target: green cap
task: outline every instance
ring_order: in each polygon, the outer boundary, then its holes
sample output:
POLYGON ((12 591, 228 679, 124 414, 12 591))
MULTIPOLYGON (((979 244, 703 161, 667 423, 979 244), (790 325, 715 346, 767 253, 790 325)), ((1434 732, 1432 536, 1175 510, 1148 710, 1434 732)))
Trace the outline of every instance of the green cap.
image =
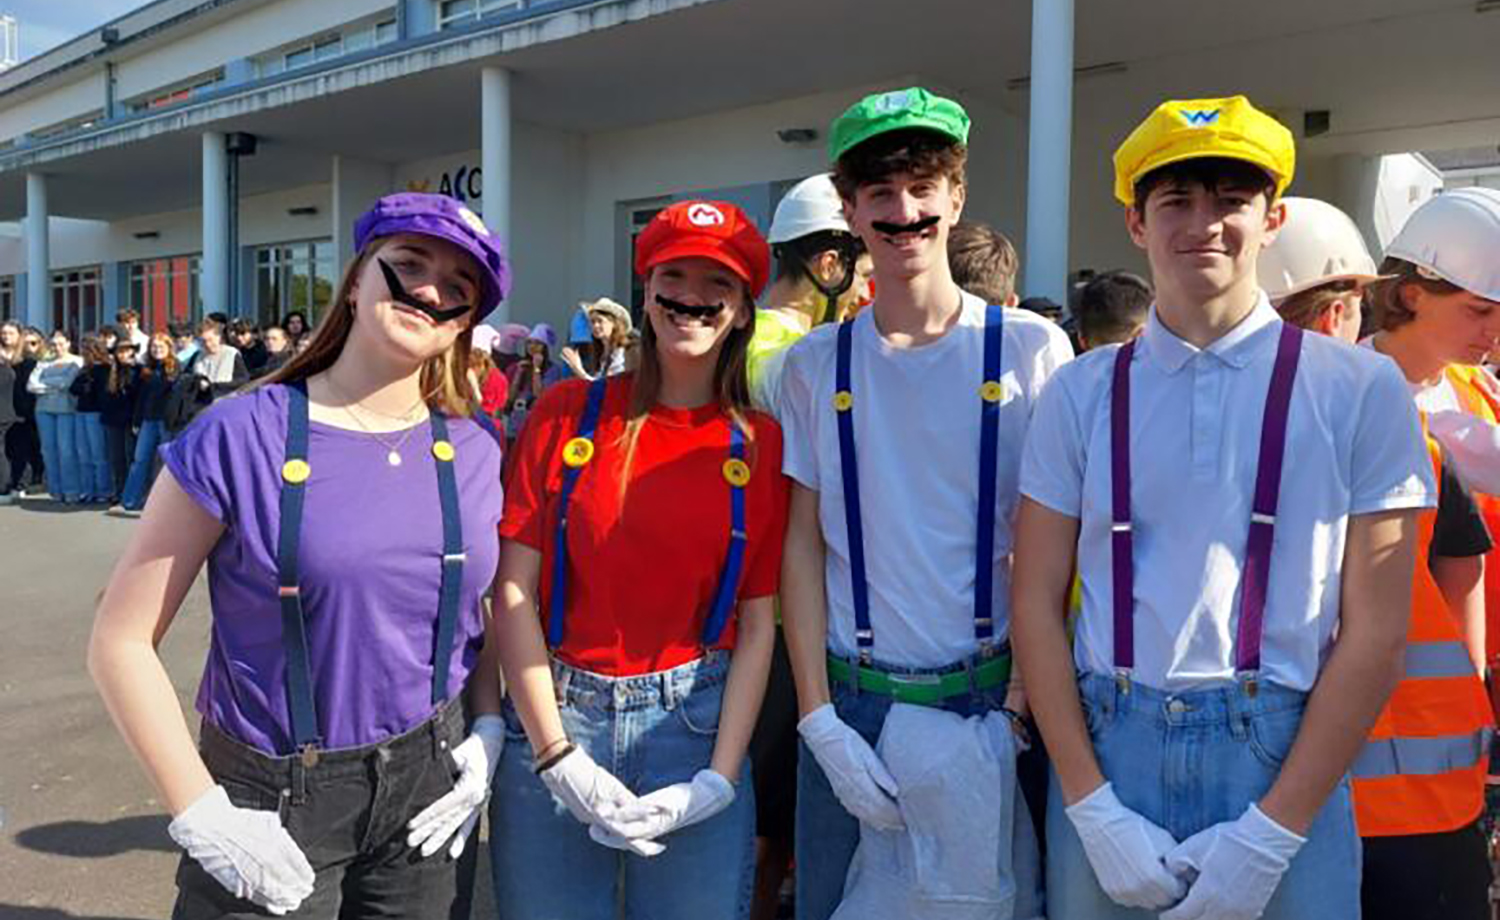
POLYGON ((906 129, 925 129, 935 131, 961 144, 967 144, 970 120, 960 103, 935 95, 919 86, 869 95, 848 109, 832 123, 829 151, 831 161, 836 161, 855 146, 873 137, 890 131, 906 129))

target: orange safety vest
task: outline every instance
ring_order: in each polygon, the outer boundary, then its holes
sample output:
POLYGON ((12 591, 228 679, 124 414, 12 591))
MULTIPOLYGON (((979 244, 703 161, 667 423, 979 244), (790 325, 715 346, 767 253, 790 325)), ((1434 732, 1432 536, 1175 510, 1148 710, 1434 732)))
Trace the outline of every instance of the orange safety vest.
MULTIPOLYGON (((1497 541, 1497 548, 1486 557, 1485 586, 1486 620, 1486 661, 1493 669, 1500 657, 1500 497, 1475 492, 1473 497, 1491 534, 1497 541)), ((1485 373, 1479 367, 1452 365, 1447 370, 1447 375, 1466 411, 1492 424, 1500 424, 1500 405, 1479 378, 1485 373)))
MULTIPOLYGON (((1448 606, 1427 566, 1436 513, 1429 510, 1420 515, 1412 610, 1405 653, 1405 673, 1377 721, 1351 770, 1357 826, 1362 837, 1403 836, 1454 831, 1473 822, 1482 811, 1492 720, 1485 690, 1465 645, 1460 624, 1448 606)), ((1435 470, 1440 471, 1440 451, 1435 441, 1427 439, 1435 470)))

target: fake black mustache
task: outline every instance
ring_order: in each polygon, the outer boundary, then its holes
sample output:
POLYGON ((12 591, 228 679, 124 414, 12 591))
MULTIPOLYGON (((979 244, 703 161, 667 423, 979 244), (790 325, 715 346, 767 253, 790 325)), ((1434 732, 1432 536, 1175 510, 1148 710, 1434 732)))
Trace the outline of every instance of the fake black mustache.
POLYGON ((722 302, 714 304, 695 306, 682 303, 659 294, 655 296, 658 305, 671 312, 690 318, 710 321, 716 318, 726 305, 722 302))
POLYGON ((380 268, 392 299, 403 305, 420 312, 438 323, 442 323, 460 319, 473 309, 472 305, 461 305, 445 309, 430 304, 410 294, 403 286, 394 270, 382 258, 376 260, 380 268))
POLYGON ((897 224, 880 221, 874 221, 871 226, 877 231, 885 235, 894 235, 902 233, 919 233, 937 224, 941 218, 933 215, 908 224, 897 224))

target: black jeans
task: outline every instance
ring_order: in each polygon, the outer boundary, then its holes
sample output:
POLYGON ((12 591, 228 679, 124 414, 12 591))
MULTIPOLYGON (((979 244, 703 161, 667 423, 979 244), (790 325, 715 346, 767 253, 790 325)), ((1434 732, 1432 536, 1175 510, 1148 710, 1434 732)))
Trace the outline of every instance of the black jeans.
MULTIPOLYGON (((315 892, 289 917, 325 920, 383 917, 447 920, 458 895, 456 864, 442 851, 427 859, 406 845, 407 821, 452 789, 458 772, 448 751, 465 737, 461 701, 455 699, 419 728, 383 743, 350 750, 322 753, 316 765, 307 769, 299 757, 271 757, 240 744, 208 724, 203 724, 200 750, 209 769, 235 805, 278 812, 284 826, 306 855, 316 873, 315 892)), ((267 912, 246 900, 235 898, 192 859, 184 855, 177 873, 178 896, 172 920, 265 917, 267 912)), ((467 848, 478 847, 477 832, 467 848)))
POLYGON ((120 427, 104 425, 107 450, 111 467, 113 487, 113 495, 117 498, 123 495, 129 469, 135 454, 136 437, 130 426, 120 427))
POLYGON ((8 479, 1 485, 4 491, 12 491, 24 487, 40 487, 43 472, 41 458, 40 437, 34 418, 25 418, 13 425, 4 434, 4 452, 9 464, 8 479))
POLYGON ((1488 892, 1492 874, 1485 839, 1477 821, 1458 830, 1445 833, 1363 838, 1362 914, 1365 920, 1489 920, 1488 892))
MULTIPOLYGON (((13 491, 12 482, 12 466, 8 455, 9 451, 0 450, 0 495, 6 495, 13 491)), ((0 446, 4 445, 8 439, 9 432, 18 426, 19 422, 9 421, 0 421, 0 446)))

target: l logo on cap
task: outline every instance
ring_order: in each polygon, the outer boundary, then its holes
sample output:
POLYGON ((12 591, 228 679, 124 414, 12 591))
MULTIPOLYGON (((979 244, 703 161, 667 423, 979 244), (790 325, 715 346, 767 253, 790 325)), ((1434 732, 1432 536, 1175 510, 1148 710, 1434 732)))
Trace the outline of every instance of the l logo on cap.
POLYGON ((877 111, 886 112, 891 112, 904 110, 910 106, 910 99, 907 91, 895 91, 882 95, 876 99, 873 106, 877 111))
POLYGON ((1221 112, 1220 108, 1210 110, 1181 110, 1182 117, 1189 125, 1198 126, 1206 126, 1215 123, 1218 119, 1221 112))
POLYGON ((689 208, 687 214, 689 222, 698 227, 720 226, 726 223, 726 218, 720 210, 712 205, 704 203, 698 203, 689 208))

